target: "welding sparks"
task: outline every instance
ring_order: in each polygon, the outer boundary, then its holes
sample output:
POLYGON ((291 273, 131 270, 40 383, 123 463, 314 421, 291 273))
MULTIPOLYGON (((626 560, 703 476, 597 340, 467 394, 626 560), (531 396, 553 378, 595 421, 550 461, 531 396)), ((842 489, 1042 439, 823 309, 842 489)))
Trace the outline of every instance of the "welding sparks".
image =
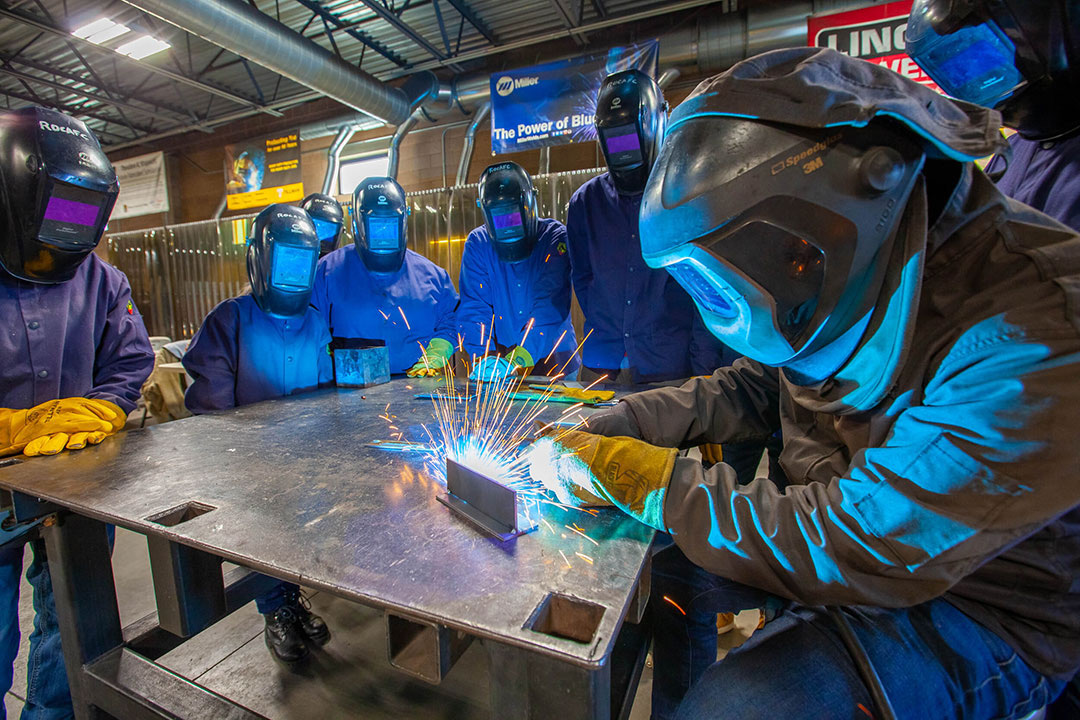
POLYGON ((399 305, 398 309, 404 322, 405 322, 406 328, 411 331, 411 326, 410 326, 408 321, 402 308, 399 305))
POLYGON ((591 565, 594 564, 594 559, 591 557, 580 552, 575 552, 575 555, 579 557, 591 565))
POLYGON ((685 610, 677 603, 669 597, 665 595, 663 598, 664 601, 667 602, 676 608, 681 614, 685 616, 686 614, 685 610))
POLYGON ((564 561, 565 562, 568 569, 572 569, 572 565, 565 554, 562 550, 558 551, 564 561))

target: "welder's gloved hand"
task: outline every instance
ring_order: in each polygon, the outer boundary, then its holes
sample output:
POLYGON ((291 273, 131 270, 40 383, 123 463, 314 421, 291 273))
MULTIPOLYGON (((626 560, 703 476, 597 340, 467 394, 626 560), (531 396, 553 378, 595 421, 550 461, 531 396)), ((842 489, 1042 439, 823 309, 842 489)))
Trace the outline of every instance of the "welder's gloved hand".
POLYGON ((620 402, 616 406, 593 413, 586 418, 583 430, 593 434, 608 436, 623 436, 641 440, 642 438, 637 422, 626 403, 620 402))
POLYGON ((500 356, 484 356, 475 363, 469 377, 469 380, 485 382, 498 382, 516 374, 516 367, 508 360, 500 356))
POLYGON ((21 451, 30 456, 42 454, 54 454, 66 448, 77 449, 84 447, 88 443, 97 444, 106 437, 122 429, 126 420, 126 415, 121 408, 109 401, 84 398, 66 398, 46 402, 27 410, 0 409, 0 455, 10 455, 21 451))
POLYGON ((407 372, 407 377, 429 377, 441 375, 449 365, 454 353, 453 345, 447 340, 440 338, 433 338, 429 343, 422 356, 407 372))
POLYGON ((710 467, 721 462, 723 458, 722 446, 714 443, 706 443, 699 446, 702 458, 703 465, 710 467))
POLYGON ((543 438, 530 449, 530 472, 533 478, 555 493, 561 503, 573 505, 613 505, 643 523, 661 531, 665 530, 663 519, 664 498, 673 472, 678 451, 673 448, 660 448, 629 437, 606 437, 579 431, 573 431, 557 436, 557 440, 543 438))
POLYGON ((535 362, 530 353, 523 347, 514 345, 506 355, 506 360, 512 364, 519 374, 528 375, 531 370, 535 366, 535 362))
POLYGON ((564 387, 560 387, 556 392, 558 395, 588 404, 599 402, 608 402, 614 398, 614 391, 587 390, 578 388, 564 387))

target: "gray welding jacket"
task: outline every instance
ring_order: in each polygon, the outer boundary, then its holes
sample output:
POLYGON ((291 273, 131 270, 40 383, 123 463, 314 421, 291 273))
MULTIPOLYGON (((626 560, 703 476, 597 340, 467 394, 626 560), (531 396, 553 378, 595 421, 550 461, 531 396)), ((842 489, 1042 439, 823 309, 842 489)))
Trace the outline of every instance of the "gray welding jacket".
POLYGON ((679 458, 665 498, 664 519, 677 544, 691 560, 711 572, 805 603, 907 607, 941 596, 1009 642, 1035 668, 1049 676, 1072 675, 1080 666, 1080 235, 1001 194, 969 163, 946 208, 927 233, 923 216, 925 263, 899 354, 872 406, 849 404, 853 384, 830 380, 813 387, 796 385, 780 371, 743 359, 707 378, 630 396, 594 430, 608 434, 634 433, 655 445, 680 447, 745 440, 770 433, 779 419, 785 436, 781 464, 794 484, 782 492, 767 479, 740 486, 731 468, 721 463, 707 471, 695 460, 679 458))

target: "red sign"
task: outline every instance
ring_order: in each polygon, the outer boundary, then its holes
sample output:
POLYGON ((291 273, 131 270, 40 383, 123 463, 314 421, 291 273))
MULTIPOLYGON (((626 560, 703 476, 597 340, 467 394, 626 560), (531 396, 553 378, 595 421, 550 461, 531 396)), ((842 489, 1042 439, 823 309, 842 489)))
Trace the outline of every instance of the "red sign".
POLYGON ((808 45, 832 48, 848 55, 880 64, 940 92, 939 88, 906 53, 906 32, 912 1, 906 0, 876 5, 861 9, 825 15, 818 15, 808 18, 808 45))

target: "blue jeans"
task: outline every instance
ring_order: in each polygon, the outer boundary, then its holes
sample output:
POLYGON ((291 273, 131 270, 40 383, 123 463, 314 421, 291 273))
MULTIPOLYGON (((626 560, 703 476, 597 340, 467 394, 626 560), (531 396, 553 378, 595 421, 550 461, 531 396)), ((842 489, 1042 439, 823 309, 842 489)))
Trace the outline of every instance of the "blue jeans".
POLYGON ((283 582, 255 599, 257 609, 260 614, 267 615, 271 614, 284 605, 290 595, 299 595, 299 586, 292 583, 283 582))
MULTIPOLYGON (((874 710, 870 696, 833 623, 822 608, 792 605, 784 610, 777 599, 755 589, 713 576, 691 564, 676 547, 654 556, 653 589, 654 656, 653 717, 664 720, 785 718, 855 718, 865 720, 874 710), (777 617, 717 664, 715 614, 757 607, 781 608, 777 617), (679 603, 686 616, 664 599, 664 595, 679 603)), ((965 718, 1020 718, 1054 700, 1064 683, 1047 679, 1027 665, 1006 642, 962 613, 943 599, 904 609, 853 607, 843 610, 881 679, 898 718, 948 717, 965 718)))
MULTIPOLYGON (((34 628, 30 636, 27 673, 27 692, 21 720, 58 720, 73 717, 73 708, 62 651, 60 634, 44 541, 39 539, 30 542, 33 559, 25 575, 33 590, 34 628)), ((0 720, 7 720, 2 698, 10 689, 13 681, 13 664, 18 652, 20 640, 18 608, 20 586, 19 577, 23 567, 24 545, 18 544, 0 549, 0 662, 0 720)), ((110 549, 114 542, 115 528, 110 525, 106 527, 110 549)))

